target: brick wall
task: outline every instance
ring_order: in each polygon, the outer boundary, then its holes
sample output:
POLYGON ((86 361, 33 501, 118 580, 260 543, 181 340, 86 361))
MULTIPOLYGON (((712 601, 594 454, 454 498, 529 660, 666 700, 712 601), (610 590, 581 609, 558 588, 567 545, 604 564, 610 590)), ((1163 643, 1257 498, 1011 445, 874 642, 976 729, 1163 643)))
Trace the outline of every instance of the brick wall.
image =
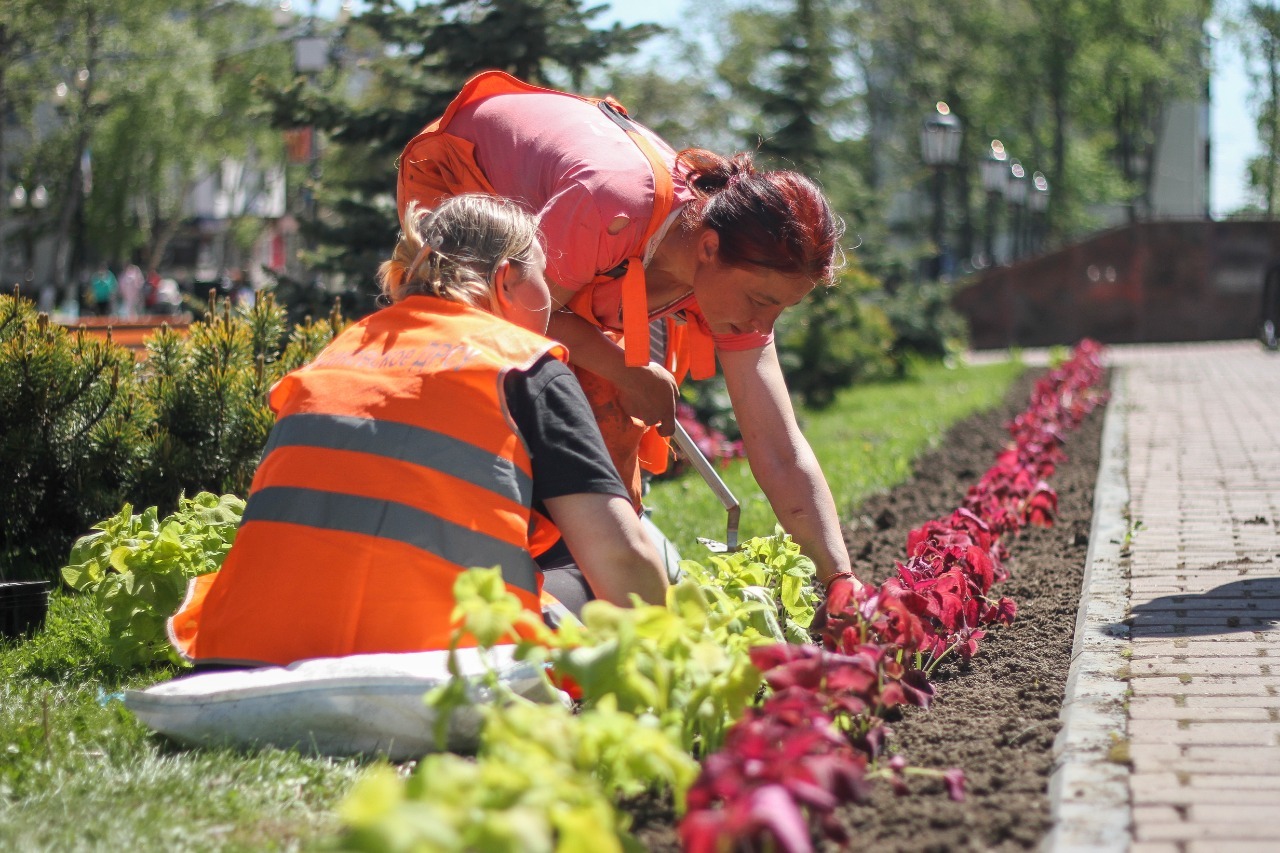
POLYGON ((1257 333, 1264 276, 1269 265, 1280 262, 1280 222, 1173 221, 1144 223, 1108 231, 1058 251, 972 277, 959 285, 952 304, 969 320, 974 348, 1069 345, 1086 336, 1108 343, 1227 340, 1253 337, 1257 333))

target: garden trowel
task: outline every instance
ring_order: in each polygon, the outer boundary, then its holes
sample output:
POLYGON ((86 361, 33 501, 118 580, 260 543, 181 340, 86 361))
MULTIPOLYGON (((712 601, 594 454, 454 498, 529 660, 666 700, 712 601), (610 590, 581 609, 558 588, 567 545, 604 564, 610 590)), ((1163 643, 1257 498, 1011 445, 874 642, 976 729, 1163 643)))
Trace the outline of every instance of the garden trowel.
POLYGON ((677 420, 673 437, 681 455, 691 463, 721 502, 727 513, 727 529, 725 542, 720 542, 709 538, 698 537, 698 541, 714 553, 724 553, 737 550, 740 503, 718 474, 711 463, 701 451, 682 425, 677 420))

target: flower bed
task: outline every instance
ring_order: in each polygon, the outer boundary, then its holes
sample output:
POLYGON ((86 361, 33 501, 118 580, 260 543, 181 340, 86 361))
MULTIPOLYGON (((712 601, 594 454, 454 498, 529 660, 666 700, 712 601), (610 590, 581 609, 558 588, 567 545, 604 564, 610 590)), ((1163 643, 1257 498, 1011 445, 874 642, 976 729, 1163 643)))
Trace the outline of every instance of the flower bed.
MULTIPOLYGON (((1036 383, 1028 408, 1008 424, 1012 440, 950 515, 929 521, 907 534, 906 560, 897 563, 897 573, 877 586, 840 578, 829 586, 822 617, 814 626, 823 646, 774 645, 752 648, 750 657, 772 690, 759 707, 750 709, 728 732, 722 749, 704 760, 702 772, 687 796, 688 811, 679 825, 682 843, 690 851, 716 851, 742 844, 772 844, 785 851, 810 851, 812 831, 841 844, 851 837, 832 812, 839 803, 866 799, 868 777, 888 778, 896 792, 906 795, 907 758, 887 755, 885 717, 903 706, 929 707, 935 692, 929 676, 950 653, 968 662, 976 653, 989 625, 1011 625, 1018 609, 1011 598, 993 596, 993 583, 1007 580, 1008 541, 1029 525, 1052 526, 1058 497, 1047 481, 1064 456, 1060 445, 1104 397, 1093 389, 1102 375, 1098 346, 1087 341, 1076 348, 1073 357, 1036 383)), ((955 768, 940 773, 952 800, 964 799, 963 772, 955 768)))
MULTIPOLYGON (((1087 550, 1104 412, 1099 408, 1067 438, 1065 456, 1051 479, 1059 501, 1053 528, 1025 528, 1010 548, 1009 579, 1000 589, 1018 603, 1018 617, 1011 626, 990 633, 972 661, 944 664, 935 674, 938 698, 927 712, 909 713, 892 722, 891 746, 924 766, 962 766, 968 783, 966 800, 955 803, 942 796, 941 786, 927 781, 913 788, 922 796, 896 797, 887 789, 873 790, 866 803, 843 808, 839 817, 863 845, 878 851, 963 850, 1036 850, 1049 826, 1047 787, 1068 669, 1087 550)), ((915 519, 932 517, 959 497, 996 450, 1007 413, 989 413, 951 431, 944 448, 919 460, 916 479, 865 504, 860 518, 846 533, 851 554, 885 576, 915 519)), ((1010 401, 1025 404, 1029 390, 1025 385, 1012 391, 1010 401)))

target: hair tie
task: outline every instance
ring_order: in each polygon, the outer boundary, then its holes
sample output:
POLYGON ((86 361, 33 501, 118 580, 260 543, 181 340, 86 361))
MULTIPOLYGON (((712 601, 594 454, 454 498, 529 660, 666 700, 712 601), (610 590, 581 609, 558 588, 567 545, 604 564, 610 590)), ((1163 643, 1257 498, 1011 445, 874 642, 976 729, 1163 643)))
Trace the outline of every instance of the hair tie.
POLYGON ((443 243, 443 234, 437 233, 425 241, 422 247, 406 271, 405 278, 406 281, 412 281, 422 264, 431 253, 439 251, 443 243))

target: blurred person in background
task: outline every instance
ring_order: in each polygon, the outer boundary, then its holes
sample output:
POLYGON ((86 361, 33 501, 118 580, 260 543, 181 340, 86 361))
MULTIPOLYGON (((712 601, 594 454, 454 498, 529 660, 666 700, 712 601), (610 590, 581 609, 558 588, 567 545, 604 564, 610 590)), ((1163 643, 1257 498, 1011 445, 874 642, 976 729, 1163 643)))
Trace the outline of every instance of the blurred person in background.
POLYGON ((89 281, 89 294, 94 313, 98 316, 107 316, 111 314, 115 297, 118 291, 118 281, 106 264, 101 263, 89 281))

